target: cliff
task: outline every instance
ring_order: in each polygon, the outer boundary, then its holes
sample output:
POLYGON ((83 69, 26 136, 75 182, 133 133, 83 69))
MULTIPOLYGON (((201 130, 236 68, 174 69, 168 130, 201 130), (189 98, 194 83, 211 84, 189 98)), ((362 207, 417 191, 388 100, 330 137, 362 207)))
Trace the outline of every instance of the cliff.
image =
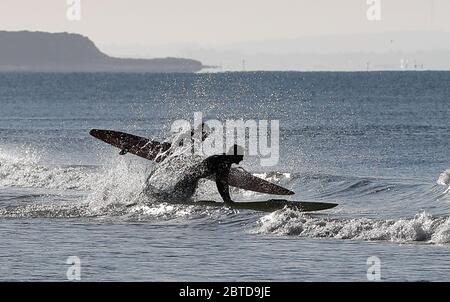
POLYGON ((178 58, 139 59, 117 58, 111 57, 101 52, 89 38, 77 34, 61 33, 32 32, 26 31, 14 32, 0 31, 0 71, 21 71, 44 72, 161 72, 195 72, 200 71, 203 67, 201 62, 195 60, 178 58))

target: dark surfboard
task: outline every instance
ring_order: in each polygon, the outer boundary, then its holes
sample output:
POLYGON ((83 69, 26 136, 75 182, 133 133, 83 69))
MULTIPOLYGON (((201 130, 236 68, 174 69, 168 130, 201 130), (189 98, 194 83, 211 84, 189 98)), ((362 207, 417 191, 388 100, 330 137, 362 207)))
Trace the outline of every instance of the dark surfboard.
POLYGON ((270 194, 279 195, 291 195, 295 194, 294 192, 278 185, 269 182, 253 175, 249 172, 241 168, 231 168, 229 176, 229 183, 230 185, 241 189, 270 194))
POLYGON ((235 202, 231 204, 226 204, 222 202, 206 201, 198 201, 191 204, 197 205, 201 205, 219 207, 228 207, 234 209, 243 209, 259 211, 268 212, 272 212, 286 207, 304 212, 318 211, 330 209, 335 207, 339 204, 332 203, 312 202, 291 201, 280 199, 273 199, 265 201, 245 202, 235 202))
POLYGON ((162 153, 166 151, 170 148, 170 143, 163 143, 145 138, 122 132, 115 131, 109 130, 104 130, 94 129, 90 131, 90 135, 111 145, 120 149, 122 154, 130 153, 141 157, 150 160, 158 162, 162 161, 163 157, 157 158, 158 154, 162 153))
MULTIPOLYGON (((145 138, 122 132, 107 130, 94 129, 90 131, 90 135, 111 145, 120 149, 121 150, 120 154, 125 154, 130 153, 153 161, 160 162, 165 159, 167 152, 171 147, 170 143, 163 143, 145 138)), ((277 195, 291 195, 295 194, 294 192, 285 188, 262 179, 255 176, 241 168, 232 168, 230 171, 229 180, 229 184, 234 187, 241 189, 253 191, 261 193, 277 195)))

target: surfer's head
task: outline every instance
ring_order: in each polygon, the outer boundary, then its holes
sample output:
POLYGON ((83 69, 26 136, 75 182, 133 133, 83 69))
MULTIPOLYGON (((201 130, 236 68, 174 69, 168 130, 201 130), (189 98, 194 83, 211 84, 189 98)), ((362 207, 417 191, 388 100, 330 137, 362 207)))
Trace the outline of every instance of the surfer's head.
POLYGON ((227 154, 228 155, 232 158, 231 159, 232 163, 238 164, 243 160, 244 154, 244 148, 236 144, 234 146, 230 148, 227 154))

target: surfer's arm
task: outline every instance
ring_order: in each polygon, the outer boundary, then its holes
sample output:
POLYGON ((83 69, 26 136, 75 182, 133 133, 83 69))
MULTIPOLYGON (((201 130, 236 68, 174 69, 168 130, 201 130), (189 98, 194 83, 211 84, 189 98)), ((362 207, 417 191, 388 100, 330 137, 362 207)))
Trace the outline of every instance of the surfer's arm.
POLYGON ((233 201, 230 196, 229 189, 229 184, 228 180, 229 172, 229 168, 223 168, 216 172, 216 184, 218 191, 222 198, 225 203, 232 203, 233 201))
POLYGON ((240 162, 239 157, 232 155, 227 155, 214 155, 206 159, 205 163, 207 167, 206 169, 209 173, 213 172, 215 175, 216 184, 218 191, 222 198, 225 203, 232 203, 233 201, 230 196, 229 187, 229 176, 230 170, 232 163, 236 163, 240 162))

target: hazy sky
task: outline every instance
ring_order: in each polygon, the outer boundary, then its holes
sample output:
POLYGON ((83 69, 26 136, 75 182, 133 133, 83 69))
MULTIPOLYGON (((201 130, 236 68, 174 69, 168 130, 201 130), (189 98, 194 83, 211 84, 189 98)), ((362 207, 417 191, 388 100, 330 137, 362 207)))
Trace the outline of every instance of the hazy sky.
POLYGON ((236 42, 285 38, 293 38, 310 35, 339 34, 409 30, 433 30, 450 31, 450 0, 381 0, 381 21, 368 21, 366 15, 368 7, 366 0, 185 0, 81 0, 81 21, 68 21, 66 17, 67 0, 0 0, 0 30, 38 30, 54 32, 66 31, 80 33, 88 36, 99 45, 158 45, 170 43, 194 43, 202 45, 218 45, 236 42))

